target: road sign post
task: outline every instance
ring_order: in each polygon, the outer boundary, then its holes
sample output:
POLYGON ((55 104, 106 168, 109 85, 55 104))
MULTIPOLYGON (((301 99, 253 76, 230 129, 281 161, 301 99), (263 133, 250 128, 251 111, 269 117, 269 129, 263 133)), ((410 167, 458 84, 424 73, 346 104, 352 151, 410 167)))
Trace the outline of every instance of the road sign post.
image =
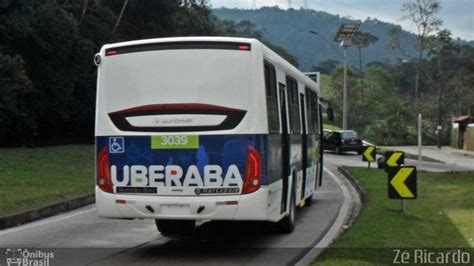
POLYGON ((421 167, 422 155, 422 113, 418 114, 418 121, 417 125, 418 137, 418 166, 421 167))
POLYGON ((362 160, 368 162, 368 167, 370 170, 371 162, 375 162, 376 156, 376 147, 374 146, 365 146, 363 151, 362 154, 362 160))
POLYGON ((401 199, 401 210, 404 214, 406 208, 405 203, 405 199, 417 199, 417 171, 415 166, 400 166, 396 167, 388 167, 388 199, 401 199))

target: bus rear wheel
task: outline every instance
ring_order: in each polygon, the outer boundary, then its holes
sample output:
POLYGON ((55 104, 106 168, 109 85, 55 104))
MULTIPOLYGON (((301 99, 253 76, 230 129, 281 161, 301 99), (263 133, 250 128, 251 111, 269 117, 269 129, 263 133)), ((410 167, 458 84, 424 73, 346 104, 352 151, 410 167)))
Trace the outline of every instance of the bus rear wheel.
POLYGON ((289 210, 288 216, 287 216, 277 223, 278 231, 280 233, 288 234, 293 232, 295 228, 295 214, 296 210, 295 195, 294 189, 292 189, 290 201, 289 210))
POLYGON ((313 194, 312 194, 307 198, 305 200, 304 207, 308 207, 312 205, 313 201, 313 194))
POLYGON ((163 235, 180 236, 189 235, 193 233, 195 228, 195 220, 155 220, 156 225, 158 230, 163 235))

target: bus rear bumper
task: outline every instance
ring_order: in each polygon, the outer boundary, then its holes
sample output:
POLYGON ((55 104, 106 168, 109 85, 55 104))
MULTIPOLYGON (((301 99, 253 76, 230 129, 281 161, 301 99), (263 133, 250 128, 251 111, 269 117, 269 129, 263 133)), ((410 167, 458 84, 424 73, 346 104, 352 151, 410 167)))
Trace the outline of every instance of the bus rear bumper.
POLYGON ((135 195, 113 194, 102 191, 96 186, 95 190, 96 196, 96 205, 98 216, 105 218, 141 218, 162 219, 195 220, 268 220, 268 188, 262 187, 258 190, 250 194, 242 195, 212 196, 145 196, 135 195))

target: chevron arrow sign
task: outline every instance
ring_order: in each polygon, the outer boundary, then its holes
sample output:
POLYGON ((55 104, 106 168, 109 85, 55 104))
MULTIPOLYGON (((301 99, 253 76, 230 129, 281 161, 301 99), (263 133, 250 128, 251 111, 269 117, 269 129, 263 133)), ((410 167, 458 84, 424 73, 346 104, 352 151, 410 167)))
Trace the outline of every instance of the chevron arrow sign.
POLYGON ((400 151, 386 151, 385 154, 386 163, 387 167, 396 167, 401 165, 404 164, 404 152, 400 151))
POLYGON ((362 160, 365 161, 370 162, 374 162, 376 157, 376 147, 374 146, 365 146, 362 155, 362 160))
POLYGON ((403 166, 401 167, 390 167, 388 170, 388 197, 391 199, 417 199, 417 172, 416 167, 412 166, 403 166))

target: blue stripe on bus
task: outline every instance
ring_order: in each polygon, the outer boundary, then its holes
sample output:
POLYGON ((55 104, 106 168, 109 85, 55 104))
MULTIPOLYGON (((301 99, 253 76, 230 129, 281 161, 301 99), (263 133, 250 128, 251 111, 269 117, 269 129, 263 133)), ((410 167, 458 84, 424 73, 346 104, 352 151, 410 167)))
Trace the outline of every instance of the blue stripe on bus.
POLYGON ((96 137, 96 143, 97 153, 105 147, 108 147, 110 165, 117 165, 117 177, 123 177, 123 166, 128 165, 142 165, 147 167, 151 165, 177 165, 185 169, 192 165, 196 165, 202 177, 205 165, 219 165, 226 171, 231 164, 236 165, 242 177, 245 178, 245 170, 247 155, 247 148, 249 144, 253 147, 260 153, 263 166, 262 170, 261 185, 268 185, 266 160, 267 156, 266 152, 268 135, 264 134, 246 134, 244 135, 205 135, 199 136, 199 144, 198 148, 170 149, 151 149, 151 136, 102 136, 96 137))

